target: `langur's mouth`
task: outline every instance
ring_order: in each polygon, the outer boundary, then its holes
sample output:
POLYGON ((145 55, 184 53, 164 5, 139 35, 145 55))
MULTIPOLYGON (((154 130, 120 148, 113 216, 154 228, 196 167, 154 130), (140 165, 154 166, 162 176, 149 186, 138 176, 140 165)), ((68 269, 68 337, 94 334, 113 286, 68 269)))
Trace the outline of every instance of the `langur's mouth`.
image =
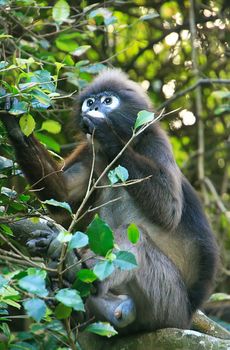
POLYGON ((91 110, 93 111, 89 111, 86 113, 86 117, 87 115, 94 118, 105 118, 105 114, 101 112, 96 110, 91 110))

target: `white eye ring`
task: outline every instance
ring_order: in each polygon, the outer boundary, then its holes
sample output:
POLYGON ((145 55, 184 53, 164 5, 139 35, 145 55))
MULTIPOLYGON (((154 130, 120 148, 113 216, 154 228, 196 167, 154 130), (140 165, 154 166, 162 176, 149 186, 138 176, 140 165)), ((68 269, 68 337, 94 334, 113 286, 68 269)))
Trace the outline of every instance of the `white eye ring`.
POLYGON ((106 95, 101 97, 101 103, 106 105, 108 108, 113 109, 117 108, 119 104, 119 100, 116 96, 110 95, 106 95))
POLYGON ((89 98, 88 98, 85 100, 84 101, 82 105, 82 112, 86 112, 95 101, 95 98, 91 97, 89 98))

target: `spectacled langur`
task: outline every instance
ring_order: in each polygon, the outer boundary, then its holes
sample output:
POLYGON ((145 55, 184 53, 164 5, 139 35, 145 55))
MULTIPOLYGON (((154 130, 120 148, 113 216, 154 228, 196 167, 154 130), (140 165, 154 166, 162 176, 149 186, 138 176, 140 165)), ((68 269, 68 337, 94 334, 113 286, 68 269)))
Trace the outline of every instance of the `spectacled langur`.
MULTIPOLYGON (((108 187, 96 192, 87 205, 99 206, 104 203, 111 202, 98 210, 100 217, 106 221, 114 231, 116 240, 121 249, 129 250, 135 254, 139 268, 129 271, 116 270, 110 277, 99 283, 97 294, 88 298, 87 307, 100 320, 108 320, 119 330, 125 333, 169 327, 185 328, 189 327, 193 313, 200 307, 208 295, 212 286, 216 268, 217 252, 215 240, 197 195, 176 164, 168 138, 157 122, 150 126, 129 145, 117 162, 129 171, 129 179, 140 179, 151 176, 148 180, 140 182, 134 185, 114 188, 108 187), (126 227, 133 222, 138 226, 141 234, 139 242, 134 246, 126 239, 126 227), (119 203, 111 201, 118 197, 123 197, 119 203)), ((141 110, 152 111, 150 99, 138 84, 128 79, 126 75, 116 68, 104 71, 87 87, 80 93, 76 112, 78 120, 85 134, 94 134, 96 153, 95 178, 99 176, 104 169, 116 156, 131 136, 137 114, 141 110)), ((65 161, 64 169, 53 160, 45 148, 31 135, 27 137, 23 135, 14 117, 6 114, 1 117, 14 147, 18 163, 41 200, 53 198, 59 201, 68 201, 76 211, 85 194, 90 176, 92 160, 91 142, 86 139, 84 144, 76 148, 65 161)), ((62 224, 66 225, 66 218, 52 207, 50 210, 53 217, 62 224)), ((38 237, 30 245, 39 250, 44 244, 45 240, 44 236, 38 237)), ((82 229, 86 228, 92 218, 89 214, 81 223, 82 229)), ((53 240, 48 248, 51 256, 56 251, 52 248, 53 240)), ((47 243, 51 240, 48 236, 47 243)))

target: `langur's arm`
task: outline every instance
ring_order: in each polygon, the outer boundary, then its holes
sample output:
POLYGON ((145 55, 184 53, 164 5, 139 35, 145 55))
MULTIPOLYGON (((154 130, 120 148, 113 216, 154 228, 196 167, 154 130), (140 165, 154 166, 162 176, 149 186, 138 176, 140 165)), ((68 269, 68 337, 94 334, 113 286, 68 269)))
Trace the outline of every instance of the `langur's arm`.
POLYGON ((183 203, 182 184, 182 176, 174 161, 173 157, 166 145, 160 145, 154 150, 148 150, 148 142, 151 143, 151 136, 150 139, 146 135, 144 150, 145 148, 145 153, 132 148, 128 148, 118 161, 121 165, 127 168, 129 172, 129 180, 134 179, 139 179, 151 176, 150 178, 139 183, 127 187, 128 191, 141 206, 146 215, 157 224, 166 229, 171 231, 177 227, 181 219, 183 203))
POLYGON ((7 113, 5 114, 1 114, 1 119, 8 133, 10 140, 13 145, 15 152, 17 161, 31 186, 33 190, 35 190, 38 197, 42 200, 53 198, 57 200, 62 201, 66 199, 66 184, 60 166, 54 161, 45 148, 33 135, 26 137, 22 132, 15 117, 7 113))
POLYGON ((86 187, 88 178, 86 169, 89 164, 86 164, 88 149, 87 145, 82 146, 63 164, 58 164, 50 155, 43 145, 32 135, 26 137, 22 132, 15 117, 7 113, 0 115, 2 121, 8 133, 10 139, 14 147, 17 161, 31 186, 33 190, 36 190, 36 195, 43 201, 52 198, 59 201, 68 201, 71 196, 71 190, 73 186, 73 173, 75 174, 74 178, 75 198, 76 201, 80 199, 83 195, 83 189, 86 187))
MULTIPOLYGON (((143 210, 143 212, 155 223, 168 230, 172 230, 176 228, 179 223, 181 218, 183 202, 182 195, 182 177, 180 171, 176 165, 168 142, 164 134, 156 128, 144 134, 139 136, 139 141, 128 147, 118 160, 117 163, 128 169, 129 175, 129 180, 140 179, 151 176, 149 179, 126 187, 126 188, 143 210)), ((105 120, 99 120, 99 118, 90 118, 83 120, 91 133, 95 127, 95 137, 101 145, 101 149, 106 155, 110 163, 126 144, 119 137, 114 129, 113 125, 108 124, 105 120)))

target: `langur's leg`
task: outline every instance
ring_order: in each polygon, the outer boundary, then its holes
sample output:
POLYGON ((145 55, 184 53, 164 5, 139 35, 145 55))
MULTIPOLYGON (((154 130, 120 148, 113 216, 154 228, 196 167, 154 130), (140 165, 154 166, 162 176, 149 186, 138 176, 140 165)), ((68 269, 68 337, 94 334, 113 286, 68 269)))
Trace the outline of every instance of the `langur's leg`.
POLYGON ((96 319, 103 321, 108 321, 117 328, 123 328, 134 322, 136 315, 136 310, 133 299, 126 295, 117 295, 110 293, 104 294, 106 295, 91 296, 88 298, 86 306, 89 314, 91 314, 96 317, 96 319))
POLYGON ((127 327, 128 330, 152 330, 160 328, 169 327, 188 328, 190 323, 191 315, 186 286, 185 286, 179 271, 168 257, 167 257, 156 247, 143 228, 141 230, 141 237, 139 242, 135 246, 128 242, 125 229, 121 228, 116 231, 116 239, 121 249, 128 250, 132 252, 136 257, 138 264, 138 268, 127 271, 116 270, 112 275, 100 284, 99 292, 97 296, 89 297, 88 304, 90 308, 96 315, 98 319, 107 319, 117 328, 127 327), (126 303, 123 302, 121 294, 127 296, 126 303))

